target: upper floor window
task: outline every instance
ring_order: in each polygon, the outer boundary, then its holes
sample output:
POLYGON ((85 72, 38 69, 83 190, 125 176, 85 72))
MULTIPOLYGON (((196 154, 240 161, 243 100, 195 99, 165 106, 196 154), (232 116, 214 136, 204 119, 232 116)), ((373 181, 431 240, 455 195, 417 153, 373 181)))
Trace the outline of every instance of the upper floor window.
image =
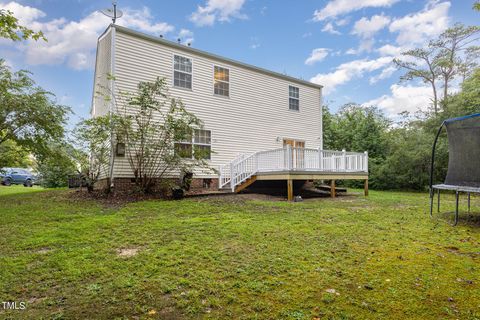
POLYGON ((299 110, 299 87, 289 86, 289 109, 292 110, 299 110))
POLYGON ((182 56, 174 55, 174 86, 183 88, 192 89, 192 63, 191 59, 182 56))
POLYGON ((216 66, 214 66, 214 94, 219 95, 225 96, 229 97, 229 69, 224 68, 216 66))

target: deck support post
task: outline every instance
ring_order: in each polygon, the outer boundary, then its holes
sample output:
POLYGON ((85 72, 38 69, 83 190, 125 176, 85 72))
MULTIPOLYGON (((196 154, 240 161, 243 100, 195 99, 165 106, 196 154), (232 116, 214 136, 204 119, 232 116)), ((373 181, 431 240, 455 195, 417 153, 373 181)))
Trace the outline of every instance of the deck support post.
POLYGON ((369 189, 368 183, 368 179, 365 179, 364 184, 364 195, 365 197, 368 196, 369 192, 368 187, 369 189))
POLYGON ((331 186, 330 184, 331 190, 330 189, 331 194, 331 197, 334 198, 336 197, 335 182, 336 181, 332 179, 331 182, 331 186))
POLYGON ((293 193, 293 181, 292 179, 288 179, 287 182, 287 195, 288 201, 292 201, 294 200, 293 193))

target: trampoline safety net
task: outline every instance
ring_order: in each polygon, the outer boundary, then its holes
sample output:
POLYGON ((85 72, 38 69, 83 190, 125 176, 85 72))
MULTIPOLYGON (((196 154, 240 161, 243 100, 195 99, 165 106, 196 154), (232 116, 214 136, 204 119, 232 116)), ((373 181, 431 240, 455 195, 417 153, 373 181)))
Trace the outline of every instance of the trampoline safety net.
POLYGON ((448 140, 449 158, 447 175, 445 180, 445 184, 450 185, 475 187, 480 189, 480 114, 469 116, 446 120, 445 125, 447 132, 448 140))

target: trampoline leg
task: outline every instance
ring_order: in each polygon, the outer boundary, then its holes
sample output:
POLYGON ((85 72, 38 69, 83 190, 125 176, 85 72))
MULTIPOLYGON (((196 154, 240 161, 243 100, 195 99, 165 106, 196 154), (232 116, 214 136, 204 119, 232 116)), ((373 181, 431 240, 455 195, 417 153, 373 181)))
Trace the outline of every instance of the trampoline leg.
POLYGON ((468 213, 470 213, 471 203, 471 199, 470 195, 471 195, 469 191, 468 193, 468 213))
POLYGON ((433 217, 433 204, 434 192, 432 189, 430 192, 430 216, 433 217))
POLYGON ((437 211, 439 214, 440 210, 440 189, 438 189, 437 194, 438 199, 437 200, 437 211))
POLYGON ((459 199, 459 193, 460 192, 456 191, 456 205, 455 214, 455 218, 453 226, 457 225, 458 221, 458 215, 459 199))

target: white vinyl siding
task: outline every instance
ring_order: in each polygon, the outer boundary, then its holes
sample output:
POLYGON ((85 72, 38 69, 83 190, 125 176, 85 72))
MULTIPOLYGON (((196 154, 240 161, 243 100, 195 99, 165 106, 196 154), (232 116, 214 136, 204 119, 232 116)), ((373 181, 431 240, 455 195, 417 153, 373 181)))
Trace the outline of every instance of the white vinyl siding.
MULTIPOLYGON (((107 115, 113 106, 111 97, 112 83, 109 75, 113 74, 112 66, 112 28, 102 35, 97 42, 97 48, 94 79, 93 92, 91 111, 91 116, 94 117, 103 116, 107 115)), ((109 171, 109 163, 101 167, 99 179, 107 178, 109 171)), ((110 140, 103 142, 107 145, 111 145, 111 141, 110 140)))
POLYGON ((92 116, 101 116, 106 114, 109 112, 111 100, 106 98, 111 90, 111 82, 109 79, 109 75, 112 71, 111 50, 112 32, 110 30, 98 40, 97 47, 94 82, 92 105, 92 116))
MULTIPOLYGON (((174 97, 181 98, 188 111, 193 113, 203 121, 204 127, 212 132, 210 165, 216 169, 243 154, 283 147, 283 139, 288 137, 305 141, 306 148, 318 148, 322 145, 321 110, 321 92, 319 88, 301 83, 296 83, 291 80, 271 75, 201 55, 189 50, 189 48, 173 48, 160 43, 123 32, 117 28, 116 38, 115 63, 116 91, 135 91, 140 81, 153 81, 158 77, 165 77, 169 86, 169 93, 174 97), (174 55, 191 58, 194 77, 191 91, 174 86, 174 76, 172 72, 172 60, 174 55), (212 93, 212 69, 216 66, 229 69, 229 99, 220 99, 212 93), (288 86, 293 84, 301 90, 302 112, 292 112, 285 106, 289 98, 288 86)), ((131 177, 131 171, 126 157, 115 159, 115 177, 131 177)), ((194 177, 213 178, 219 177, 216 173, 199 169, 194 177)))

